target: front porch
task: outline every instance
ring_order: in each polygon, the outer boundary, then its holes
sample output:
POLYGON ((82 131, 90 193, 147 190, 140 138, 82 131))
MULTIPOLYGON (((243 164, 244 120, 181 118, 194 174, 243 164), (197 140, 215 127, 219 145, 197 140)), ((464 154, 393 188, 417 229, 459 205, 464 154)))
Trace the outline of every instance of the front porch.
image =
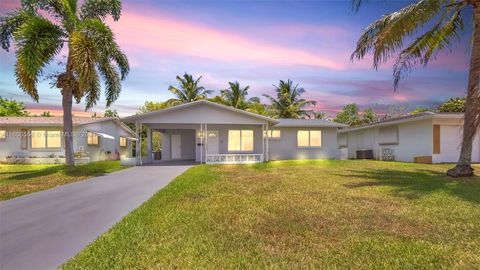
POLYGON ((253 125, 217 124, 155 124, 149 123, 147 124, 137 124, 137 130, 139 138, 138 143, 142 141, 142 134, 141 129, 146 130, 146 149, 146 153, 142 153, 142 147, 138 146, 139 153, 137 153, 137 157, 143 156, 143 159, 137 158, 137 165, 169 163, 174 162, 191 161, 201 164, 242 164, 263 162, 268 160, 268 138, 264 135, 268 129, 267 124, 253 125), (154 145, 161 148, 154 151, 154 145), (155 132, 161 135, 154 135, 155 132))

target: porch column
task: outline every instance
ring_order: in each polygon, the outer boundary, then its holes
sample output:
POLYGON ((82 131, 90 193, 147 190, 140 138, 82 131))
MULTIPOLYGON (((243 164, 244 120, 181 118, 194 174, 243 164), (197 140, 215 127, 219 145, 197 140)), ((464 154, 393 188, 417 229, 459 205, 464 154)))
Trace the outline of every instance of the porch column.
POLYGON ((264 157, 264 161, 265 159, 265 153, 266 148, 265 143, 266 137, 268 137, 268 133, 267 135, 265 128, 265 124, 262 124, 262 154, 264 157))
POLYGON ((152 131, 151 127, 147 127, 147 162, 150 163, 153 161, 152 141, 152 131))
POLYGON ((265 157, 265 161, 269 161, 269 139, 268 135, 269 129, 269 125, 267 122, 266 129, 266 134, 267 132, 266 141, 266 153, 264 159, 265 157))
POLYGON ((137 136, 136 145, 136 149, 135 147, 136 153, 136 163, 139 167, 140 166, 142 165, 141 154, 141 143, 142 137, 141 135, 142 127, 141 123, 137 123, 135 124, 136 138, 137 136))

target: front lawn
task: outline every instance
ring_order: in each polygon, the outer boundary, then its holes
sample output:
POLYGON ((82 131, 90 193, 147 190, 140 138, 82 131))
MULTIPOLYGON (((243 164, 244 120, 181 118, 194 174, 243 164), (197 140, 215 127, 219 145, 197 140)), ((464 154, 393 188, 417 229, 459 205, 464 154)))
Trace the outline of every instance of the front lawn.
POLYGON ((5 200, 30 193, 51 188, 62 185, 120 170, 128 167, 120 165, 120 161, 101 161, 77 166, 71 169, 64 165, 51 165, 47 164, 41 165, 29 165, 25 164, 11 165, 0 165, 0 200, 5 200))
POLYGON ((451 269, 476 269, 480 264, 480 177, 457 181, 444 177, 444 171, 452 165, 429 165, 368 161, 289 161, 247 166, 243 165, 220 166, 200 165, 192 168, 178 178, 64 265, 64 269, 295 269, 451 269))

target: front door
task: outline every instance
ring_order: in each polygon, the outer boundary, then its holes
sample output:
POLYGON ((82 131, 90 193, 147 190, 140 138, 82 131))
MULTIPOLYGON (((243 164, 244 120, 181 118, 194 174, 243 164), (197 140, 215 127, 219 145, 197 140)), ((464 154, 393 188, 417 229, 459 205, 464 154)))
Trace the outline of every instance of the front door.
POLYGON ((219 144, 218 131, 216 130, 209 130, 207 134, 207 149, 206 153, 209 154, 219 154, 219 144))
POLYGON ((171 159, 180 159, 181 157, 181 135, 177 134, 172 134, 171 137, 171 159))

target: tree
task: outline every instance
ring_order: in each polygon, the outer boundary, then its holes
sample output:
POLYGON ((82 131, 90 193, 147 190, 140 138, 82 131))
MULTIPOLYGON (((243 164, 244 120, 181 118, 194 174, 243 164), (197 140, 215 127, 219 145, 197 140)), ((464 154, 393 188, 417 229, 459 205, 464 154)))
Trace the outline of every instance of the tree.
POLYGON ((428 112, 436 112, 436 110, 432 108, 417 107, 416 109, 410 112, 410 114, 414 115, 417 114, 428 112))
POLYGON ((41 117, 53 117, 50 112, 51 111, 45 111, 47 112, 43 112, 41 115, 41 117))
POLYGON ((229 88, 221 91, 221 95, 225 101, 226 104, 235 108, 240 109, 246 109, 248 105, 246 99, 247 94, 248 96, 248 92, 249 86, 241 87, 238 81, 234 81, 236 82, 229 82, 229 88))
POLYGON ((168 108, 172 106, 172 104, 170 104, 167 102, 160 102, 150 101, 146 101, 142 107, 140 107, 138 112, 136 113, 146 113, 154 111, 168 108))
MULTIPOLYGON (((473 169, 471 165, 472 146, 473 138, 477 131, 480 123, 479 118, 480 44, 480 1, 476 0, 417 0, 417 1, 398 11, 385 15, 366 28, 357 43, 357 46, 351 58, 359 60, 369 53, 373 53, 373 64, 375 69, 392 57, 397 56, 394 65, 394 85, 396 89, 401 78, 410 72, 415 65, 420 64, 424 66, 442 50, 451 50, 455 42, 461 38, 464 30, 464 19, 473 20, 473 29, 471 43, 471 52, 468 89, 465 104, 465 115, 463 129, 463 138, 460 156, 456 166, 447 171, 447 175, 454 177, 473 176, 473 169), (411 41, 408 45, 404 46, 405 41, 411 41), (421 31, 420 36, 415 35, 421 31)), ((353 4, 356 11, 366 0, 353 0, 353 4)))
POLYGON ((4 117, 8 116, 13 117, 17 117, 28 116, 28 112, 25 109, 25 105, 21 102, 17 102, 16 100, 12 100, 4 99, 0 96, 0 116, 4 117))
POLYGON ((129 71, 128 60, 117 44, 113 32, 104 21, 110 14, 115 22, 119 19, 121 11, 121 0, 84 0, 80 8, 75 0, 64 1, 46 0, 23 0, 20 8, 14 10, 0 19, 0 44, 2 48, 8 51, 12 39, 15 45, 16 57, 15 74, 19 87, 37 103, 39 99, 37 88, 37 83, 46 65, 52 61, 65 45, 68 49, 64 72, 52 75, 52 84, 59 88, 62 95, 63 117, 63 132, 65 147, 66 165, 74 166, 72 110, 72 98, 78 103, 85 97, 86 110, 91 109, 99 99, 101 90, 100 81, 101 77, 105 84, 105 94, 108 106, 117 99, 121 91, 120 81, 124 79, 129 71))
POLYGON ((438 111, 441 112, 465 112, 465 98, 452 98, 439 105, 438 107, 438 111))
POLYGON ((307 115, 307 118, 310 119, 327 120, 328 114, 325 112, 315 111, 313 111, 307 115))
POLYGON ((357 104, 353 103, 344 106, 342 111, 336 114, 336 116, 334 120, 334 122, 345 124, 351 126, 355 126, 361 124, 361 120, 359 114, 359 108, 357 104))
POLYGON ((104 117, 119 118, 119 114, 118 114, 117 110, 106 109, 104 113, 104 117))
POLYGON ((284 81, 280 79, 279 85, 275 87, 276 94, 276 98, 266 94, 262 95, 270 100, 272 109, 274 114, 273 116, 277 118, 300 118, 307 115, 310 111, 305 109, 308 106, 316 104, 316 101, 304 99, 300 97, 306 92, 302 87, 301 89, 297 83, 295 86, 291 80, 284 81))
POLYGON ((368 108, 363 111, 362 115, 360 115, 360 111, 358 105, 354 103, 352 103, 344 106, 341 112, 337 113, 336 118, 332 121, 352 126, 359 126, 357 125, 372 123, 378 121, 378 115, 374 112, 372 108, 368 108))
POLYGON ((177 76, 176 78, 179 84, 178 88, 173 86, 169 86, 169 91, 173 93, 177 97, 167 101, 171 106, 186 103, 208 98, 206 97, 213 91, 209 90, 205 90, 204 86, 199 86, 199 82, 202 77, 201 75, 198 79, 194 79, 192 75, 186 73, 182 76, 177 76))
POLYGON ((271 105, 269 105, 261 103, 260 98, 256 97, 252 97, 251 99, 250 97, 248 108, 246 108, 246 111, 270 117, 274 114, 271 108, 271 105))
POLYGON ((362 115, 362 121, 364 124, 373 123, 378 121, 378 115, 376 114, 372 108, 369 108, 365 109, 362 115))
POLYGON ((382 118, 382 120, 385 120, 398 117, 404 116, 408 112, 407 107, 399 105, 391 104, 393 105, 387 105, 387 109, 385 114, 382 118))

